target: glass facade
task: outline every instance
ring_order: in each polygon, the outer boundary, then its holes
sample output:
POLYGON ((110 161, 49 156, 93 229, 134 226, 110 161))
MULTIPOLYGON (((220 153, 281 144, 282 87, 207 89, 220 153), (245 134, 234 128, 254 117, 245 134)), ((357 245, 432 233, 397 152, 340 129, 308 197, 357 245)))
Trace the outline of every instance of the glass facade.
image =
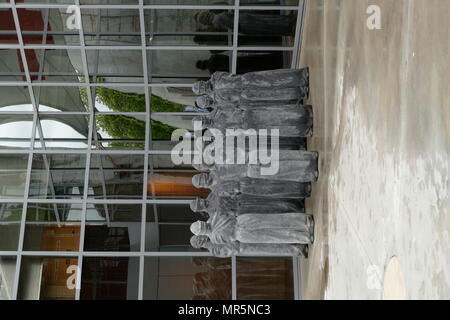
POLYGON ((190 200, 198 196, 206 197, 209 191, 193 188, 190 178, 197 172, 190 166, 171 163, 170 151, 176 142, 170 141, 172 132, 178 128, 193 130, 191 118, 199 113, 191 87, 195 81, 208 78, 214 71, 225 71, 238 74, 258 70, 296 67, 304 2, 295 0, 6 0, 0 3, 0 299, 299 299, 298 260, 291 257, 234 257, 227 259, 214 258, 208 252, 191 248, 189 243, 191 222, 205 218, 189 209, 190 200), (249 27, 248 20, 257 15, 283 22, 270 32, 249 27), (198 17, 202 14, 226 14, 228 22, 220 26, 206 23, 198 17))

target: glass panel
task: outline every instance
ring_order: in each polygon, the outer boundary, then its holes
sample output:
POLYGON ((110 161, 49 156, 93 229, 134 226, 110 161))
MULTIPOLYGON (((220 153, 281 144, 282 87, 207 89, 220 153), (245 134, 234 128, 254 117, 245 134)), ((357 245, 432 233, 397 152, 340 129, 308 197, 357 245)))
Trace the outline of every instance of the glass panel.
POLYGON ((27 154, 0 154, 0 198, 22 198, 24 194, 28 156, 27 154))
POLYGON ((268 11, 264 10, 253 11, 241 10, 239 14, 239 33, 238 46, 278 46, 289 47, 293 46, 297 17, 297 11, 277 10, 268 11))
POLYGON ((146 112, 144 89, 143 87, 113 87, 109 88, 105 87, 95 87, 95 105, 96 111, 101 112, 146 112))
POLYGON ((133 45, 141 45, 140 22, 138 9, 82 9, 81 11, 86 45, 118 45, 122 46, 133 45))
MULTIPOLYGON (((13 111, 33 111, 33 107, 30 99, 28 87, 0 86, 0 95, 2 98, 0 102, 0 111, 4 112, 13 111)), ((0 50, 0 56, 5 50, 0 50)), ((0 65, 4 62, 0 59, 0 65)))
POLYGON ((139 266, 139 258, 131 257, 116 257, 112 258, 92 257, 85 257, 83 260, 83 269, 81 283, 81 300, 136 300, 138 296, 139 266))
POLYGON ((146 118, 145 113, 141 115, 95 115, 96 130, 93 133, 93 138, 92 147, 94 148, 103 150, 108 149, 144 149, 145 145, 145 132, 146 128, 145 123, 146 118))
POLYGON ((146 41, 148 45, 178 45, 182 46, 199 45, 222 46, 231 46, 233 39, 232 32, 224 31, 219 31, 209 28, 202 27, 196 20, 196 14, 199 10, 157 10, 151 9, 145 11, 146 33, 146 41))
POLYGON ((80 4, 87 4, 85 5, 97 4, 101 5, 106 4, 115 5, 119 4, 128 5, 135 5, 139 4, 139 1, 137 0, 80 0, 80 4))
POLYGON ((292 52, 288 51, 274 51, 270 52, 258 51, 242 51, 238 52, 237 59, 237 65, 236 74, 243 74, 249 72, 268 70, 280 69, 285 68, 290 68, 291 64, 292 56, 292 52))
POLYGON ((89 120, 89 115, 77 115, 55 114, 39 114, 40 124, 43 134, 43 139, 40 139, 40 133, 39 128, 36 129, 35 148, 42 149, 62 148, 67 149, 67 148, 76 149, 85 149, 87 146, 87 138, 89 130, 88 126, 89 120))
POLYGON ((188 251, 200 251, 202 250, 194 249, 190 244, 190 239, 192 235, 190 231, 190 224, 198 220, 206 220, 206 216, 191 211, 188 205, 154 205, 148 204, 146 212, 146 241, 145 246, 147 251, 179 251, 183 252, 188 251), (155 219, 156 215, 159 218, 157 223, 155 219))
POLYGON ((231 283, 231 259, 225 259, 208 257, 188 258, 157 257, 153 258, 145 258, 144 272, 144 300, 226 300, 231 299, 232 284, 231 283))
POLYGON ((75 154, 34 154, 32 168, 29 195, 30 198, 66 199, 73 198, 81 198, 83 194, 84 179, 86 162, 86 156, 75 154))
POLYGON ((0 300, 12 300, 13 293, 14 281, 16 269, 16 257, 4 256, 0 256, 0 300))
POLYGON ((0 52, 0 81, 26 81, 23 62, 19 49, 2 49, 0 52))
POLYGON ((67 13, 67 9, 31 8, 22 8, 17 10, 22 33, 23 40, 26 45, 36 44, 57 45, 79 45, 79 31, 77 28, 69 29, 67 22, 73 12, 67 13))
POLYGON ((83 76, 83 70, 81 56, 81 51, 77 49, 26 49, 25 54, 27 59, 28 67, 30 72, 31 80, 39 82, 44 81, 79 82, 79 77, 83 76))
MULTIPOLYGON (((153 82, 176 83, 191 83, 200 80, 204 80, 210 78, 210 73, 206 67, 205 69, 202 61, 210 59, 211 55, 211 52, 207 50, 188 50, 184 51, 176 50, 147 50, 147 56, 149 77, 153 82)), ((222 53, 224 55, 232 55, 227 51, 222 53)))
POLYGON ((73 87, 75 86, 57 87, 43 86, 33 88, 36 100, 39 105, 39 111, 47 111, 78 112, 84 112, 89 111, 86 88, 84 87, 73 87))
POLYGON ((12 13, 12 9, 2 8, 0 10, 0 44, 18 44, 18 40, 16 31, 15 24, 12 13))
POLYGON ((0 148, 29 148, 32 133, 33 117, 32 115, 14 115, 2 114, 0 117, 0 148))
POLYGON ((290 258, 248 258, 238 257, 236 266, 237 276, 237 299, 244 300, 273 300, 277 299, 286 300, 294 298, 292 259, 290 258))
POLYGON ((89 74, 91 76, 96 76, 95 80, 98 82, 129 82, 134 83, 139 82, 143 82, 143 73, 142 50, 88 50, 86 51, 89 74))
POLYGON ((22 256, 18 295, 18 299, 23 300, 75 300, 75 282, 76 274, 69 271, 77 269, 78 259, 74 257, 55 258, 53 257, 40 257, 22 256))
POLYGON ((144 0, 144 4, 147 5, 200 5, 230 5, 234 4, 234 0, 219 0, 221 1, 215 0, 144 0))
POLYGON ((80 239, 80 222, 81 218, 82 204, 63 204, 41 203, 29 203, 27 209, 27 214, 24 243, 24 250, 35 251, 78 251, 80 239), (58 224, 58 218, 62 222, 58 224))
POLYGON ((152 111, 165 112, 185 112, 200 111, 194 108, 197 97, 192 91, 192 87, 188 84, 185 88, 181 87, 152 87, 152 94, 151 107, 152 111))
POLYGON ((299 0, 240 0, 240 5, 243 6, 274 6, 279 5, 290 6, 294 6, 298 5, 299 0))
POLYGON ((143 165, 144 159, 143 155, 107 155, 93 154, 91 158, 91 165, 89 181, 89 197, 93 198, 114 199, 120 198, 135 199, 142 199, 143 195, 143 165))
POLYGON ((14 251, 18 249, 18 245, 20 228, 22 213, 22 204, 16 203, 0 203, 0 251, 14 251))
POLYGON ((210 189, 198 189, 192 185, 192 177, 199 172, 197 172, 192 170, 187 172, 181 170, 167 171, 157 170, 153 174, 149 173, 149 183, 147 187, 148 195, 149 198, 158 198, 165 199, 169 198, 184 199, 191 199, 195 197, 205 197, 210 193, 210 189))
POLYGON ((89 204, 88 209, 85 242, 85 251, 140 251, 140 243, 142 212, 142 206, 133 204, 89 204))

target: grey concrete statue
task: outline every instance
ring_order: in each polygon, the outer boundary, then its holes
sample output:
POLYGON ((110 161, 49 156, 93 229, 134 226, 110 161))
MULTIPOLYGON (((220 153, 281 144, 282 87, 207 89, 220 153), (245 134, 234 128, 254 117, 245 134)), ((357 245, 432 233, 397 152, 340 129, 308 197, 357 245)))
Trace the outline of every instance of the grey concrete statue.
POLYGON ((215 215, 209 218, 207 222, 200 221, 194 222, 191 226, 191 232, 195 235, 205 235, 209 237, 214 244, 222 244, 233 243, 238 240, 241 243, 269 243, 280 244, 284 243, 299 244, 305 244, 312 243, 314 223, 313 216, 295 213, 269 214, 244 214, 236 217, 231 213, 222 213, 219 215, 215 215))
POLYGON ((312 136, 313 117, 312 105, 285 105, 264 107, 244 109, 238 108, 217 108, 212 111, 208 115, 195 117, 193 121, 202 122, 203 129, 214 128, 219 129, 224 135, 227 129, 244 129, 242 130, 252 129, 257 130, 266 128, 269 135, 271 129, 279 129, 279 137, 308 137, 312 136))
MULTIPOLYGON (((210 188, 217 196, 234 196, 238 195, 266 197, 272 199, 296 199, 309 197, 311 193, 311 185, 307 183, 293 181, 273 180, 265 179, 266 180, 248 178, 228 179, 229 180, 221 179, 214 171, 209 173, 203 173, 193 176, 192 181, 193 185, 197 188, 210 188)), ((278 176, 270 176, 275 178, 278 176)))
POLYGON ((301 157, 296 159, 280 159, 278 164, 279 170, 276 175, 265 175, 261 174, 261 169, 265 165, 257 164, 250 164, 247 172, 247 176, 252 178, 270 180, 292 181, 299 182, 307 182, 316 181, 319 175, 318 166, 318 152, 303 151, 297 151, 301 157))
POLYGON ((291 256, 298 256, 307 258, 308 252, 308 246, 300 244, 251 244, 241 243, 237 241, 229 244, 213 244, 207 236, 192 236, 190 242, 193 247, 198 249, 203 248, 209 250, 215 257, 230 257, 236 255, 250 255, 267 256, 285 254, 291 256))
POLYGON ((206 199, 198 198, 191 201, 190 207, 193 212, 206 212, 210 216, 223 212, 231 212, 237 216, 238 215, 249 213, 270 214, 292 212, 304 213, 304 208, 301 202, 296 199, 286 199, 272 198, 257 196, 236 195, 234 196, 220 196, 215 192, 211 192, 206 199))

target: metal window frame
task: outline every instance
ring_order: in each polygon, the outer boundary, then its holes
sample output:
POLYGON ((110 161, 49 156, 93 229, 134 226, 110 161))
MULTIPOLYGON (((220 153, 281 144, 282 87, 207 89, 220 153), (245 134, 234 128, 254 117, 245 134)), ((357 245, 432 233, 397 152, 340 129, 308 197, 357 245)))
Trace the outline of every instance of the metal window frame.
MULTIPOLYGON (((153 155, 170 155, 170 151, 150 149, 151 141, 151 87, 191 88, 193 83, 163 83, 153 82, 153 75, 149 74, 147 53, 157 50, 193 50, 197 51, 208 50, 223 50, 231 53, 231 71, 236 74, 238 53, 242 51, 279 51, 292 53, 291 67, 295 68, 298 64, 299 51, 302 43, 303 17, 306 6, 306 0, 299 0, 298 6, 260 6, 240 5, 240 0, 235 0, 233 5, 145 5, 143 0, 135 5, 116 5, 112 4, 94 5, 84 5, 78 0, 73 3, 81 9, 136 9, 139 13, 141 45, 129 46, 110 46, 86 45, 84 37, 83 24, 78 31, 80 41, 80 45, 55 45, 45 43, 47 28, 42 31, 43 37, 42 44, 25 44, 22 32, 17 9, 25 8, 36 9, 66 9, 72 4, 50 4, 18 3, 14 0, 0 4, 0 9, 11 9, 16 29, 18 44, 0 44, 0 49, 14 49, 19 50, 23 65, 26 81, 0 81, 0 86, 21 86, 27 88, 33 111, 0 111, 0 115, 32 115, 32 134, 29 148, 19 149, 0 149, 0 154, 28 154, 24 194, 23 198, 0 199, 0 203, 19 203, 23 204, 17 251, 0 251, 0 256, 16 256, 16 269, 11 297, 16 300, 18 295, 22 257, 32 256, 49 257, 77 257, 80 272, 77 277, 77 285, 81 287, 83 257, 139 257, 139 272, 138 299, 142 300, 144 296, 144 263, 146 257, 189 257, 212 256, 207 252, 180 252, 146 251, 145 247, 147 206, 153 206, 156 220, 157 219, 156 204, 189 204, 191 199, 157 199, 153 196, 148 197, 147 186, 148 176, 154 169, 149 157, 153 155), (151 46, 146 44, 146 37, 149 32, 145 28, 145 10, 182 10, 230 10, 234 12, 234 31, 231 43, 227 46, 151 46), (84 239, 86 224, 87 204, 142 204, 140 251, 134 252, 96 252, 84 251, 84 239), (81 204, 80 239, 79 250, 75 252, 24 251, 24 241, 28 203, 38 203, 57 204, 81 204), (142 194, 142 199, 93 199, 88 197, 91 154, 132 154, 144 156, 144 180, 142 194), (44 158, 51 154, 86 154, 86 166, 84 181, 83 197, 76 199, 47 199, 29 198, 29 191, 33 159, 34 154, 42 154, 44 158), (293 47, 247 46, 238 46, 239 14, 241 10, 284 10, 297 12, 297 23, 293 47), (95 115, 146 115, 146 136, 144 150, 92 150, 95 115), (46 82, 32 81, 25 53, 25 49, 80 49, 83 69, 84 82, 46 82), (128 50, 138 50, 142 51, 143 82, 132 83, 128 82, 101 83, 91 82, 86 54, 88 50, 128 50), (46 148, 39 117, 45 114, 89 115, 89 132, 86 149, 68 149, 46 148), (64 87, 74 86, 86 88, 89 108, 86 112, 40 112, 38 103, 40 88, 45 86, 64 87), (122 87, 144 88, 146 112, 100 112, 95 110, 95 89, 100 86, 109 88, 122 87), (39 139, 43 147, 39 150, 34 147, 37 132, 39 132, 39 139), (36 100, 35 90, 38 94, 36 100)), ((301 299, 300 267, 299 258, 291 257, 294 276, 294 299, 301 299)), ((237 257, 233 255, 231 259, 232 271, 232 299, 237 300, 237 257)), ((179 116, 192 116, 197 114, 192 112, 175 112, 169 114, 179 116)), ((80 290, 75 291, 75 299, 80 300, 80 290)), ((165 115, 170 113, 155 112, 155 114, 165 115)), ((38 76, 42 76, 42 64, 38 76)), ((290 257, 284 255, 278 257, 290 257)))

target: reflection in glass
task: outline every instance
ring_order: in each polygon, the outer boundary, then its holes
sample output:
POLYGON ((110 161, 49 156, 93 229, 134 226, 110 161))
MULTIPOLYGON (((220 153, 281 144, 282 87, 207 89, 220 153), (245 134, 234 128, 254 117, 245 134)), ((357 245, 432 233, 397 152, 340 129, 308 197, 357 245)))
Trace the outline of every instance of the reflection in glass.
POLYGON ((28 148, 30 145, 30 141, 32 133, 33 117, 32 115, 14 115, 2 114, 0 117, 0 148, 28 148))
POLYGON ((143 73, 142 50, 87 50, 86 52, 89 75, 96 78, 94 79, 98 82, 143 82, 143 73))
MULTIPOLYGON (((211 53, 206 50, 187 50, 183 51, 177 50, 147 50, 148 69, 149 75, 153 82, 180 83, 191 83, 197 80, 203 80, 209 78, 210 75, 208 70, 199 69, 197 66, 197 61, 207 60, 211 57, 211 53)), ((229 55, 229 52, 224 52, 223 54, 229 55)))
POLYGON ((244 300, 273 300, 278 299, 283 300, 294 299, 292 260, 291 258, 250 258, 238 257, 236 269, 237 273, 237 298, 244 300))
POLYGON ((19 49, 2 49, 0 52, 0 81, 26 81, 23 62, 21 56, 19 49))
POLYGON ((143 167, 144 157, 141 155, 107 155, 93 154, 91 158, 91 163, 89 181, 89 197, 93 198, 114 199, 120 198, 135 199, 142 199, 143 195, 143 167))
POLYGON ((26 49, 25 53, 27 60, 28 68, 30 72, 31 80, 39 82, 43 81, 68 82, 79 82, 79 77, 83 75, 81 60, 81 51, 76 49, 26 49))
POLYGON ((122 46, 131 45, 141 45, 141 39, 140 28, 139 9, 82 9, 81 12, 86 45, 118 45, 122 46))
MULTIPOLYGON (((18 245, 20 228, 22 213, 22 204, 16 203, 0 203, 0 251, 14 251, 18 249, 18 245)), ((0 284, 1 287, 1 281, 0 284)))
POLYGON ((67 272, 71 266, 77 266, 78 262, 78 258, 72 257, 57 258, 49 257, 41 257, 24 256, 22 257, 18 295, 19 300, 75 300, 75 289, 69 288, 68 283, 75 285, 75 278, 74 273, 67 272))
POLYGON ((212 299, 217 300, 224 300, 231 299, 231 259, 207 257, 183 258, 159 257, 161 258, 145 258, 144 271, 144 300, 208 300, 212 299))
POLYGON ((20 198, 24 196, 25 183, 27 166, 28 158, 28 154, 0 154, 0 198, 20 198))
POLYGON ((145 118, 146 120, 145 114, 141 115, 95 115, 96 131, 93 132, 93 148, 100 149, 144 149, 145 145, 145 118))
POLYGON ((51 111, 74 112, 85 112, 89 110, 87 100, 86 91, 86 87, 64 86, 55 87, 47 86, 40 87, 34 87, 34 92, 36 100, 39 106, 39 111, 51 111))
MULTIPOLYGON (((5 8, 1 8, 0 11, 0 44, 18 44, 18 40, 15 25, 14 19, 13 18, 12 9, 5 8)), ((6 1, 4 0, 0 2, 0 3, 6 1)))
POLYGON ((79 154, 34 154, 32 168, 29 194, 29 198, 65 199, 72 198, 79 198, 83 195, 84 177, 86 162, 86 156, 79 154))
POLYGON ((158 10, 150 9, 145 11, 146 33, 146 41, 148 45, 180 45, 184 46, 199 45, 227 46, 232 44, 233 39, 232 32, 211 30, 204 28, 195 20, 195 15, 199 10, 158 10))
POLYGON ((140 241, 142 213, 142 206, 133 204, 91 204, 88 206, 85 242, 85 251, 140 251, 140 241))
POLYGON ((89 130, 89 115, 68 115, 61 113, 56 114, 39 114, 40 122, 40 127, 36 128, 35 148, 43 149, 60 148, 85 149, 87 146, 87 138, 89 130), (42 129, 42 140, 41 138, 40 129, 42 129))
POLYGON ((21 28, 23 40, 26 45, 38 44, 55 45, 79 45, 79 32, 77 28, 69 29, 67 22, 71 14, 66 12, 66 10, 43 8, 19 8, 17 12, 21 28))
MULTIPOLYGON (((33 111, 33 107, 31 104, 28 88, 26 87, 2 86, 0 86, 0 95, 2 98, 0 102, 0 111, 4 112, 13 111, 33 111)), ((0 50, 0 56, 2 52, 6 50, 0 50)), ((1 59, 0 62, 1 65, 1 59)))
POLYGON ((14 281, 16 269, 16 257, 4 256, 0 256, 0 300, 12 300, 13 294, 14 281))
POLYGON ((81 300, 136 300, 138 296, 139 266, 139 258, 129 257, 116 257, 112 258, 106 257, 85 257, 83 260, 83 269, 81 283, 81 300))

